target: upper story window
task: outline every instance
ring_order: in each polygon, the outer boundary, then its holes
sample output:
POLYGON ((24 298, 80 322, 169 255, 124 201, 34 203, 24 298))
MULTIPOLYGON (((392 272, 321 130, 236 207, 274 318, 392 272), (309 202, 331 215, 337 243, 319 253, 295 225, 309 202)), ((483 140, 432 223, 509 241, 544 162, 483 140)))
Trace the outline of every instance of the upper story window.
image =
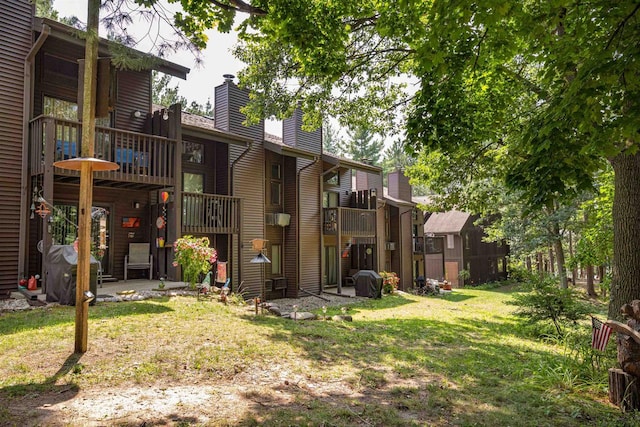
POLYGON ((185 172, 183 175, 183 191, 187 192, 196 193, 204 193, 204 174, 199 174, 189 173, 185 172))
MULTIPOLYGON (((69 101, 62 99, 48 96, 44 96, 43 103, 43 114, 49 116, 60 119, 72 121, 78 121, 78 106, 76 102, 69 101)), ((109 127, 111 122, 110 117, 95 118, 95 122, 96 126, 109 127)))
POLYGON ((272 205, 280 205, 282 202, 281 187, 282 189, 281 169, 281 165, 276 163, 271 164, 270 195, 270 200, 272 205))
POLYGON ((183 145, 183 152, 185 156, 183 157, 188 163, 203 164, 204 162, 204 144, 192 142, 185 141, 183 145))

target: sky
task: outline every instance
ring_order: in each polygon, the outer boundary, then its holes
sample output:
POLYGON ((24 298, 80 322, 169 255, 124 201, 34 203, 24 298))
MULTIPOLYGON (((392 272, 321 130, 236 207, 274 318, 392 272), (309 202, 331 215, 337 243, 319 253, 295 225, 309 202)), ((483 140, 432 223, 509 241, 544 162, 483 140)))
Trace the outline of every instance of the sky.
MULTIPOLYGON (((189 101, 195 101, 204 105, 209 98, 213 104, 213 89, 224 81, 223 74, 230 74, 237 75, 242 68, 244 64, 233 56, 231 51, 236 41, 236 35, 232 33, 226 34, 211 30, 207 34, 209 38, 206 50, 202 52, 203 63, 198 66, 192 52, 182 51, 169 55, 166 59, 191 69, 185 81, 174 77, 169 86, 179 85, 179 93, 189 101)), ((87 10, 86 0, 53 0, 53 7, 62 17, 75 16, 85 23, 87 10)), ((278 136, 282 136, 282 126, 280 122, 274 121, 266 121, 265 126, 267 132, 278 136)), ((104 36, 106 32, 102 31, 100 35, 104 36)), ((140 24, 140 28, 147 26, 140 24)), ((139 50, 147 51, 140 47, 139 50)))

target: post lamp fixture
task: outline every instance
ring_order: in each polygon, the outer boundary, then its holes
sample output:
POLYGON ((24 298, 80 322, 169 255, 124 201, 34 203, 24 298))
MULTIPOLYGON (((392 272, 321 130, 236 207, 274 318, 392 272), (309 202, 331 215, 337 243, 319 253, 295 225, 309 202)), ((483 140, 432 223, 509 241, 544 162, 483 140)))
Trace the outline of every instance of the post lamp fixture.
POLYGON ((264 264, 272 262, 269 259, 263 252, 265 250, 268 240, 262 239, 253 239, 252 244, 253 250, 259 251, 257 255, 249 262, 254 263, 261 264, 261 301, 264 302, 266 294, 264 274, 264 264))

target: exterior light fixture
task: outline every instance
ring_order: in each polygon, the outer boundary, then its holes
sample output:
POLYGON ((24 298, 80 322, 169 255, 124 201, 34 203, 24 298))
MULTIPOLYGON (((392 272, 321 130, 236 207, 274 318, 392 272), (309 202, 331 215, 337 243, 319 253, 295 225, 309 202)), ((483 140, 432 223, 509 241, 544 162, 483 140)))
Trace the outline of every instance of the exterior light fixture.
POLYGON ((83 293, 84 299, 83 297, 83 302, 88 303, 92 302, 95 298, 95 295, 89 290, 88 290, 83 293))

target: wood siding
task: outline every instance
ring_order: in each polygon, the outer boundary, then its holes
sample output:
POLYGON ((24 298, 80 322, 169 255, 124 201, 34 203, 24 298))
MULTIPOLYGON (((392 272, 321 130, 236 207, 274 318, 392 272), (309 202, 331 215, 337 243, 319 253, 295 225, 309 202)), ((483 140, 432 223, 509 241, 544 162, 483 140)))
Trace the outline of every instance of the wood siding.
POLYGON ((31 23, 32 5, 27 0, 1 0, 0 5, 0 72, 0 134, 0 163, 2 167, 0 171, 0 197, 2 201, 0 205, 0 266, 0 298, 7 295, 9 291, 17 289, 18 276, 23 272, 18 271, 20 230, 21 206, 21 185, 23 128, 24 88, 24 67, 26 57, 31 47, 32 39, 31 23))
POLYGON ((322 220, 320 207, 322 203, 319 192, 322 169, 321 162, 313 162, 308 160, 298 159, 299 181, 299 242, 300 248, 298 252, 300 269, 299 273, 300 281, 299 286, 306 291, 313 293, 320 293, 322 280, 321 265, 321 252, 320 233, 322 220))
MULTIPOLYGON (((104 207, 109 211, 110 233, 108 242, 109 248, 109 257, 108 264, 110 268, 109 273, 120 279, 124 279, 124 257, 128 252, 129 243, 151 242, 151 221, 150 196, 148 191, 116 189, 101 187, 94 187, 93 194, 93 205, 104 207), (122 228, 122 221, 123 217, 140 217, 140 227, 134 228, 122 228), (139 202, 140 208, 134 208, 134 202, 139 202), (130 238, 130 233, 134 234, 130 238)), ((56 183, 54 187, 54 203, 77 204, 79 196, 79 185, 56 183)), ((136 277, 139 272, 140 278, 144 275, 143 271, 130 271, 130 278, 136 277)), ((29 247, 35 247, 37 241, 31 241, 29 247)), ((37 216, 32 222, 43 222, 37 216)), ((37 240, 43 237, 37 235, 37 240)), ((153 271, 157 271, 156 266, 153 271)))
POLYGON ((285 276, 288 282, 286 297, 298 297, 298 281, 299 269, 298 256, 300 243, 298 239, 298 234, 300 227, 298 212, 298 194, 296 189, 297 185, 297 159, 290 157, 284 157, 283 193, 285 194, 284 201, 284 210, 291 215, 289 227, 285 227, 284 268, 285 276))
POLYGON ((283 120, 283 140, 284 144, 302 149, 320 155, 322 150, 322 132, 321 128, 315 130, 310 132, 302 130, 302 112, 300 109, 296 109, 291 117, 283 120))
POLYGON ((229 161, 232 166, 232 195, 242 199, 242 205, 241 232, 239 242, 234 235, 234 247, 241 247, 241 258, 232 265, 234 284, 244 280, 243 288, 246 292, 246 296, 251 297, 261 294, 262 289, 261 265, 249 262, 256 254, 251 248, 251 240, 258 238, 265 238, 264 214, 265 198, 264 183, 263 179, 265 175, 264 164, 264 151, 262 143, 264 136, 264 122, 247 128, 243 123, 246 117, 239 111, 248 101, 248 92, 239 89, 233 82, 226 82, 215 88, 215 123, 217 128, 250 138, 253 142, 249 148, 234 145, 230 147, 229 161))
POLYGON ((143 132, 146 119, 146 113, 149 113, 151 109, 151 71, 117 71, 117 91, 115 113, 115 126, 116 128, 139 132, 143 132), (139 118, 132 117, 132 112, 139 110, 144 114, 139 118))
POLYGON ((71 102, 77 102, 78 82, 78 60, 84 57, 84 50, 79 46, 71 45, 49 35, 36 57, 36 67, 34 87, 34 96, 33 105, 34 117, 43 114, 43 100, 44 96, 61 99, 71 102), (70 76, 44 69, 47 62, 47 58, 54 58, 62 60, 68 63, 69 67, 75 67, 74 75, 70 76))

